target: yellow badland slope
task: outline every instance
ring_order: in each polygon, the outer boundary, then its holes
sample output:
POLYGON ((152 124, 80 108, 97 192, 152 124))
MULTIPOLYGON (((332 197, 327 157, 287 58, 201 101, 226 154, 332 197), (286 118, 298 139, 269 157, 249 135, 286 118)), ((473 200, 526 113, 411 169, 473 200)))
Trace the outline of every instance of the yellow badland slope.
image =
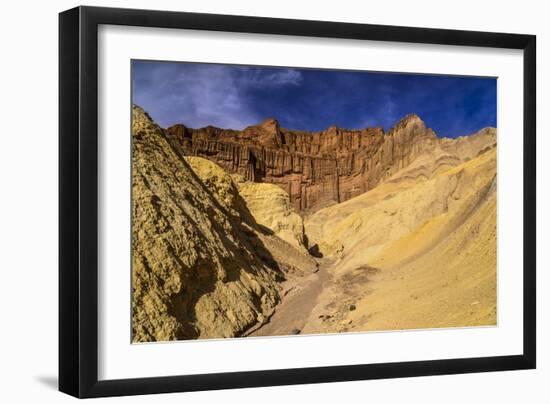
MULTIPOLYGON (((463 163, 451 168, 442 166, 427 169, 425 164, 417 164, 416 174, 412 167, 408 167, 371 191, 339 205, 324 209, 311 216, 305 223, 308 238, 319 245, 320 251, 335 262, 331 273, 334 285, 320 297, 318 306, 314 312, 316 319, 309 326, 309 331, 380 330, 485 325, 494 325, 496 321, 496 149, 491 138, 495 133, 491 131, 473 140, 485 146, 476 152, 480 145, 469 146, 463 140, 461 145, 452 144, 447 147, 463 148, 460 152, 453 151, 453 155, 462 154, 463 163)), ((438 161, 432 158, 424 161, 438 161)))
POLYGON ((208 181, 201 180, 185 160, 178 148, 141 108, 133 107, 132 191, 132 333, 134 342, 200 338, 218 338, 242 335, 267 320, 280 298, 280 283, 285 279, 288 268, 315 266, 311 259, 298 252, 294 253, 289 245, 272 234, 266 234, 254 220, 229 176, 218 175, 208 176, 208 181), (286 252, 284 259, 273 255, 283 255, 282 251, 286 252))
POLYGON ((243 177, 238 175, 232 175, 239 189, 239 193, 245 201, 248 208, 254 217, 257 223, 270 229, 279 237, 300 250, 306 252, 303 218, 295 212, 290 203, 290 199, 288 193, 276 185, 268 183, 261 183, 245 181, 243 177))

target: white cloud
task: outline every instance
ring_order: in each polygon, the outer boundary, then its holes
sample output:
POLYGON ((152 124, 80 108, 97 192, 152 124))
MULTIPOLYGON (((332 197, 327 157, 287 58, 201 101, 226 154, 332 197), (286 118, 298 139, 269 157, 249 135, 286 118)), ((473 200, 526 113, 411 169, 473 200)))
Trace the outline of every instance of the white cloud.
POLYGON ((273 69, 266 70, 263 68, 246 68, 245 73, 242 78, 243 84, 256 87, 265 87, 291 85, 296 86, 301 84, 303 80, 303 77, 300 71, 293 69, 278 69, 274 71, 273 69))
POLYGON ((235 66, 231 68, 221 65, 160 63, 144 71, 147 79, 139 84, 133 100, 146 109, 154 109, 149 112, 162 125, 166 126, 176 123, 183 123, 191 128, 212 125, 224 128, 240 129, 259 122, 262 118, 256 115, 246 99, 246 91, 255 88, 290 86, 300 85, 303 79, 302 74, 295 69, 279 69, 235 66))

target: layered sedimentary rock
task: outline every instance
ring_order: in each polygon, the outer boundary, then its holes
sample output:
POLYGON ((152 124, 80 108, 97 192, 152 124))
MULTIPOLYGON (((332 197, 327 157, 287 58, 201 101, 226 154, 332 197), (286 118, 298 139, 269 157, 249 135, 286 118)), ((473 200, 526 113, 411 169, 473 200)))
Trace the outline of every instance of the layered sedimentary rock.
MULTIPOLYGON (((220 129, 211 126, 199 129, 188 128, 183 125, 176 125, 167 129, 167 134, 173 143, 182 149, 185 154, 205 157, 215 162, 230 172, 240 174, 249 181, 273 183, 288 192, 292 206, 299 212, 308 214, 330 205, 348 200, 373 188, 382 181, 410 164, 419 156, 433 149, 443 147, 449 149, 449 165, 457 165, 467 157, 454 151, 466 149, 469 143, 467 139, 462 141, 464 147, 458 147, 453 140, 439 139, 417 115, 409 115, 399 121, 387 134, 379 127, 357 130, 347 130, 333 126, 324 131, 316 132, 295 131, 281 128, 276 120, 269 119, 258 125, 248 127, 242 131, 220 129)), ((482 142, 490 143, 487 136, 479 136, 482 142)))
POLYGON ((280 284, 288 267, 310 270, 315 264, 312 259, 258 225, 246 206, 230 176, 210 161, 205 172, 192 170, 179 149, 140 107, 133 107, 132 198, 132 325, 134 342, 198 338, 217 338, 243 335, 266 320, 279 300, 280 284))

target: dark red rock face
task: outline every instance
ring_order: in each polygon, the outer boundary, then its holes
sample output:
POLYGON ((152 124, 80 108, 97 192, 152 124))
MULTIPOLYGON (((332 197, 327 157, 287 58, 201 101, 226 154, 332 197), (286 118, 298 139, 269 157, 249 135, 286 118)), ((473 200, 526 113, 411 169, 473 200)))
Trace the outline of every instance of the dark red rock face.
POLYGON ((424 122, 414 114, 401 119, 386 135, 380 127, 360 130, 349 130, 332 127, 320 132, 294 131, 280 128, 277 121, 270 119, 257 126, 248 127, 241 131, 219 129, 211 126, 199 129, 191 129, 179 124, 166 129, 170 141, 182 148, 183 154, 205 157, 215 162, 230 172, 240 174, 252 181, 278 184, 289 193, 291 202, 297 211, 307 214, 333 204, 342 202, 370 190, 381 181, 412 162, 418 155, 435 144, 437 139, 433 131, 425 126, 424 122))

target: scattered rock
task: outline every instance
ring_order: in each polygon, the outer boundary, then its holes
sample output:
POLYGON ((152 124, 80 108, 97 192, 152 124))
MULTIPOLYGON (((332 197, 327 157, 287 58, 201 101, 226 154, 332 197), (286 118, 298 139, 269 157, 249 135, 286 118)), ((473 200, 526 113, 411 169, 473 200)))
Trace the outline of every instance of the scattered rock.
MULTIPOLYGON (((323 257, 323 255, 320 250, 318 244, 315 244, 309 248, 308 251, 312 257, 321 258, 323 257)), ((317 264, 318 265, 319 265, 318 261, 317 264)))
POLYGON ((297 287, 293 286, 289 288, 284 291, 283 291, 282 295, 284 296, 288 296, 287 295, 297 289, 295 288, 297 287))
POLYGON ((354 304, 350 304, 352 305, 349 305, 349 311, 352 311, 356 310, 356 306, 354 304))
POLYGON ((293 335, 297 335, 301 333, 301 330, 296 328, 295 328, 291 330, 291 334, 293 335))
POLYGON ((344 256, 344 250, 345 248, 343 244, 342 244, 336 249, 335 254, 335 256, 338 258, 342 259, 344 256))

